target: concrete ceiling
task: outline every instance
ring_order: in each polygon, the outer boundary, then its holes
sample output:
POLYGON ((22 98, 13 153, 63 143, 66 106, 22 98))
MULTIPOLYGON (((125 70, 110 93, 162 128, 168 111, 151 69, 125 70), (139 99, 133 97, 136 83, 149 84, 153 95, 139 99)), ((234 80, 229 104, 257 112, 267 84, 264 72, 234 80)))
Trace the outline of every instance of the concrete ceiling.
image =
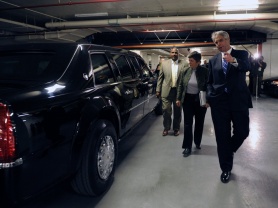
MULTIPOLYGON (((202 54, 210 56, 217 51, 213 49, 210 37, 211 32, 217 30, 226 30, 230 33, 232 40, 232 44, 251 50, 255 50, 254 45, 267 41, 267 35, 278 33, 278 0, 259 0, 259 6, 258 10, 225 12, 218 11, 219 0, 111 0, 42 0, 38 1, 22 0, 14 0, 4 1, 0 0, 0 41, 14 41, 42 39, 52 41, 63 40, 70 41, 87 42, 131 49, 138 49, 145 50, 156 49, 157 52, 163 49, 168 49, 174 45, 178 46, 185 55, 189 49, 196 47, 200 48, 202 54)), ((248 0, 242 1, 232 0, 231 2, 237 5, 248 0)))

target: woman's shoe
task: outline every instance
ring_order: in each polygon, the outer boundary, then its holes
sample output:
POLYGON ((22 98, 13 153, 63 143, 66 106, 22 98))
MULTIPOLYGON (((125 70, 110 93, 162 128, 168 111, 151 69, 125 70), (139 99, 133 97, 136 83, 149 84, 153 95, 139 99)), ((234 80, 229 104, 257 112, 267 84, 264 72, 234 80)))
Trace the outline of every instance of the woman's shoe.
POLYGON ((183 151, 183 156, 186 157, 188 157, 191 153, 191 149, 187 148, 183 151))

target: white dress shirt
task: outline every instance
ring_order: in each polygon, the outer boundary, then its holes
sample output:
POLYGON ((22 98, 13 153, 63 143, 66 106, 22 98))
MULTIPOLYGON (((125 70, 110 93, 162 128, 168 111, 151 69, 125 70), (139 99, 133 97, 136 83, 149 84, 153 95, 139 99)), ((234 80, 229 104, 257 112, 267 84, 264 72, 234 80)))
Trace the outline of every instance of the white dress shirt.
POLYGON ((178 69, 178 60, 174 61, 172 59, 172 68, 171 66, 172 70, 172 86, 170 87, 178 87, 176 86, 177 84, 178 69))

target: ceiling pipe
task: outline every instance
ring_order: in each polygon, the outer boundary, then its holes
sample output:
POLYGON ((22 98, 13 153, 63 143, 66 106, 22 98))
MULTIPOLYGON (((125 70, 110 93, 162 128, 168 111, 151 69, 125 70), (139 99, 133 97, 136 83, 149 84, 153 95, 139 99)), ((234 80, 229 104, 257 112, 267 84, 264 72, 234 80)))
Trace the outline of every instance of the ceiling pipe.
POLYGON ((264 28, 273 29, 275 31, 277 31, 278 30, 278 26, 277 23, 273 22, 269 22, 271 21, 262 23, 256 22, 257 23, 253 26, 264 28))
POLYGON ((169 49, 170 48, 174 45, 177 47, 185 48, 186 47, 199 47, 212 46, 216 45, 212 42, 205 42, 207 43, 201 42, 193 42, 188 43, 178 43, 172 44, 174 43, 160 44, 151 44, 129 45, 125 45, 113 46, 117 48, 130 49, 154 49, 159 48, 157 49, 165 48, 169 49))
POLYGON ((76 41, 82 38, 84 38, 93 33, 89 30, 79 30, 73 29, 71 30, 65 30, 49 32, 44 32, 40 34, 39 34, 19 35, 15 36, 15 40, 31 40, 52 39, 59 39, 68 40, 72 42, 76 41))
MULTIPOLYGON (((8 8, 0 9, 0 11, 7 11, 11 10, 28 9, 38 8, 53 7, 68 6, 81 5, 87 4, 100 3, 110 3, 122 1, 127 1, 125 0, 90 0, 92 1, 78 2, 72 2, 70 1, 65 3, 49 4, 35 5, 23 6, 19 6, 8 8)), ((8 2, 2 1, 1 2, 12 5, 8 2)), ((14 4, 13 6, 15 6, 14 4)))
POLYGON ((222 22, 233 22, 238 21, 236 22, 247 21, 269 21, 278 19, 278 13, 251 13, 249 14, 240 14, 210 15, 188 16, 182 16, 160 17, 134 18, 120 19, 93 20, 76 21, 58 22, 49 22, 45 24, 46 27, 52 29, 56 28, 57 29, 69 29, 76 28, 97 27, 106 27, 110 26, 114 27, 121 26, 134 26, 143 25, 150 24, 148 25, 162 24, 185 23, 199 23, 222 22))
POLYGON ((44 28, 33 25, 28 24, 14 21, 1 18, 0 17, 0 22, 3 22, 16 25, 25 27, 30 28, 37 30, 38 30, 42 31, 46 29, 44 28))

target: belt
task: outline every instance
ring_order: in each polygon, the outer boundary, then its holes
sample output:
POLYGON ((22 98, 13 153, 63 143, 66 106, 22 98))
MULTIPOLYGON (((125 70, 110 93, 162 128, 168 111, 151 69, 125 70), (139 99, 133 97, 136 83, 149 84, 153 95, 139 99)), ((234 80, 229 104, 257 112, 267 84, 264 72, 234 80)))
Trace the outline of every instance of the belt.
POLYGON ((192 94, 186 93, 186 96, 193 97, 197 96, 199 94, 192 94))

